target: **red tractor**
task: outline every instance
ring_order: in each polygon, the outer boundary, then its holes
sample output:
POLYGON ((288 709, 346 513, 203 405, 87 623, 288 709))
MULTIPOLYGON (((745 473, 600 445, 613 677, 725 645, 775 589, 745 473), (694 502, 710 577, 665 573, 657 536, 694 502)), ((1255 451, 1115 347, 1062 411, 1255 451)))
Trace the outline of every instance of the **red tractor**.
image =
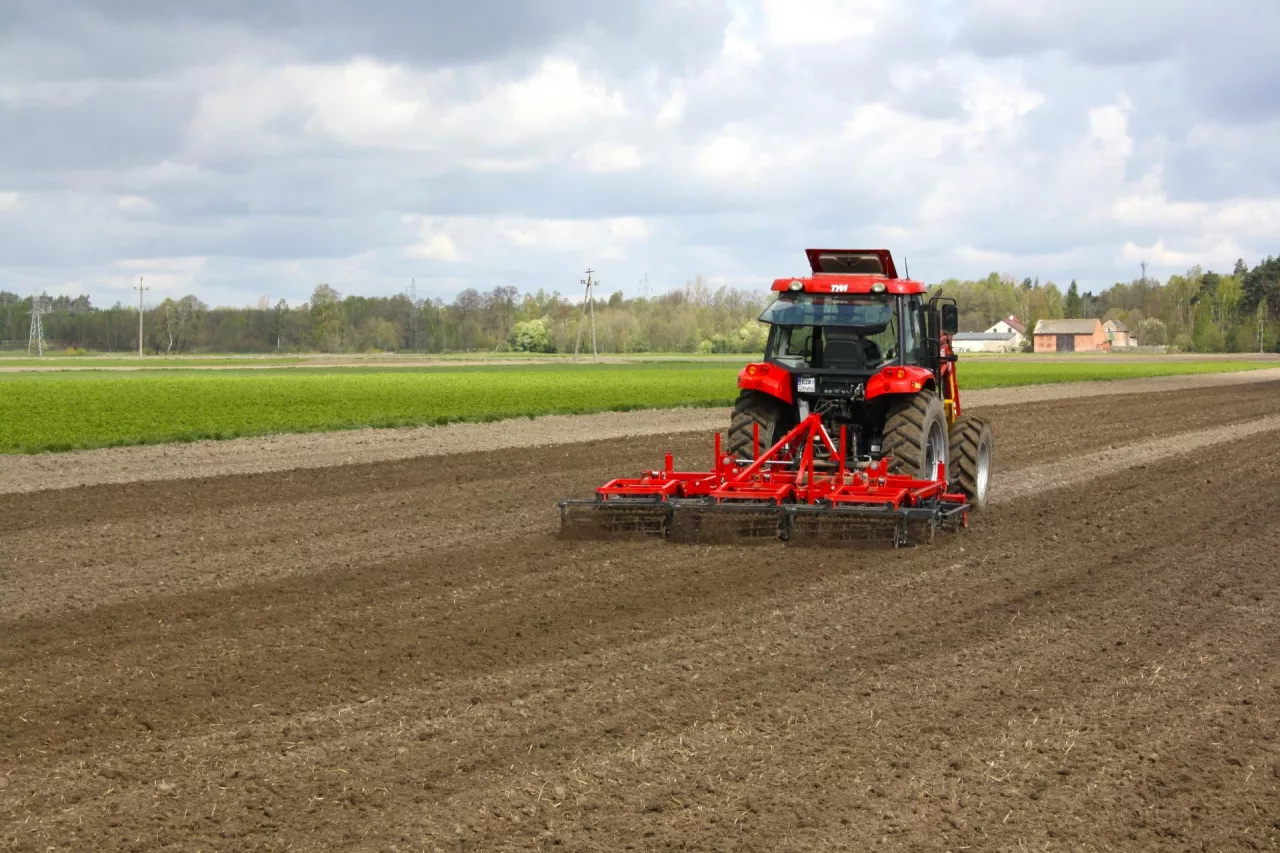
POLYGON ((962 413, 951 339, 958 325, 955 301, 944 297, 927 298, 924 284, 899 277, 888 250, 808 250, 810 276, 777 279, 771 288, 778 296, 758 318, 770 327, 764 361, 748 364, 739 375, 740 390, 725 443, 717 431, 710 469, 677 470, 669 453, 662 468, 613 479, 598 487, 593 498, 560 500, 562 535, 571 537, 658 536, 676 541, 695 542, 777 538, 792 544, 886 539, 896 547, 932 537, 935 530, 967 526, 969 512, 987 505, 993 435, 986 420, 962 413))
POLYGON ((845 426, 848 446, 841 450, 851 458, 890 456, 888 471, 925 479, 933 478, 938 462, 944 462, 950 486, 965 495, 973 508, 984 508, 988 497, 992 439, 990 425, 982 418, 962 414, 955 357, 949 342, 958 325, 955 301, 944 297, 927 298, 924 283, 898 277, 893 258, 887 249, 851 250, 808 249, 811 276, 777 279, 770 288, 779 295, 759 317, 770 329, 763 361, 747 365, 738 376, 740 392, 731 419, 726 450, 739 457, 751 457, 755 439, 766 447, 815 412, 832 435, 845 426))

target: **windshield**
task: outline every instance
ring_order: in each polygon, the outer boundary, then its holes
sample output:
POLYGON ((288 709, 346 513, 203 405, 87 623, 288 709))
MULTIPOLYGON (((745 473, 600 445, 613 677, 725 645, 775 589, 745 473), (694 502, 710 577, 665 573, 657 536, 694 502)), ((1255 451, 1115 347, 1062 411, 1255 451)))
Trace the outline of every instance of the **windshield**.
POLYGON ((837 295, 797 293, 793 294, 787 293, 782 295, 762 312, 759 319, 765 323, 783 326, 821 326, 866 327, 869 335, 884 329, 894 315, 892 297, 872 295, 837 295))
POLYGON ((897 358, 899 335, 897 317, 893 315, 886 326, 792 326, 774 325, 765 358, 792 369, 842 370, 855 372, 872 371, 897 358))

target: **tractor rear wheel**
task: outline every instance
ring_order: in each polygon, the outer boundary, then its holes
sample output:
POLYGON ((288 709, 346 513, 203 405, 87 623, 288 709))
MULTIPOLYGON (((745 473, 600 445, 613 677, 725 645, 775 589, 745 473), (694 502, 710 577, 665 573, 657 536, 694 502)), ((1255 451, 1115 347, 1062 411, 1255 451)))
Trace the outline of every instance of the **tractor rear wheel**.
POLYGON ((990 483, 990 473, 993 445, 993 435, 989 424, 985 419, 963 414, 953 425, 950 432, 950 463, 948 467, 948 477, 951 487, 965 494, 974 510, 982 510, 987 506, 990 483))
POLYGON ((937 475, 937 463, 944 462, 950 470, 948 433, 945 412, 940 398, 933 391, 923 390, 894 404, 887 414, 881 444, 881 453, 890 456, 889 473, 909 475, 918 479, 933 480, 937 475))
POLYGON ((753 425, 759 424, 759 451, 763 453, 785 434, 792 419, 785 404, 773 396, 757 391, 744 390, 740 393, 732 412, 726 452, 736 458, 753 458, 753 425))

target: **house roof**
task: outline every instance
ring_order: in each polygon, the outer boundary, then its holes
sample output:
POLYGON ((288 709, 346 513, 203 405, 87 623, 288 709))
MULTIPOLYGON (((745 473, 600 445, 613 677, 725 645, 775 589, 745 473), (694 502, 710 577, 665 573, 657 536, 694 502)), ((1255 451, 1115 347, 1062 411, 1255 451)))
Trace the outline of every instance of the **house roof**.
POLYGON ((969 341, 1005 341, 1009 340, 1013 337, 1012 333, 999 333, 981 332, 979 333, 957 333, 952 336, 952 340, 960 342, 969 341))
POLYGON ((1026 326, 1015 315, 1010 315, 1001 320, 1020 334, 1025 335, 1026 331, 1026 326))
POLYGON ((1045 334, 1064 334, 1081 335, 1092 334, 1096 332, 1100 324, 1097 319, 1066 319, 1062 320, 1041 320, 1037 322, 1034 333, 1038 335, 1045 334))
POLYGON ((1105 329, 1112 331, 1119 331, 1128 332, 1129 330, 1127 326, 1119 321, 1113 319, 1107 321, 1103 324, 1105 329))

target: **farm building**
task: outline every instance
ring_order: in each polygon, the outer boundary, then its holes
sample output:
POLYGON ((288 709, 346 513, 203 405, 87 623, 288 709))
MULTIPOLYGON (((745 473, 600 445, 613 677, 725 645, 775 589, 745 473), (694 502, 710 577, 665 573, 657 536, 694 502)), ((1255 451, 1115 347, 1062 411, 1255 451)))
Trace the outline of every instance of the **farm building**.
POLYGON ((952 346, 955 352, 1010 352, 1017 351, 1023 339, 1016 333, 1003 333, 981 332, 979 333, 957 333, 952 336, 952 346))
POLYGON ((1112 319, 1103 323, 1103 327, 1112 348, 1128 348, 1132 346, 1136 346, 1136 342, 1132 339, 1129 328, 1117 320, 1112 319))
POLYGON ((1034 352, 1041 353, 1064 352, 1110 352, 1111 343, 1101 321, 1095 318, 1091 319, 1038 320, 1033 333, 1034 341, 1034 352))
POLYGON ((1025 325, 1014 316, 1011 315, 998 321, 982 333, 958 333, 953 336, 953 349, 958 352, 1014 352, 1020 350, 1025 340, 1025 325))
POLYGON ((985 331, 994 334, 1004 334, 1015 333, 1017 336, 1017 342, 1020 346, 1025 339, 1026 329, 1025 325, 1015 315, 1010 315, 998 321, 985 331))

